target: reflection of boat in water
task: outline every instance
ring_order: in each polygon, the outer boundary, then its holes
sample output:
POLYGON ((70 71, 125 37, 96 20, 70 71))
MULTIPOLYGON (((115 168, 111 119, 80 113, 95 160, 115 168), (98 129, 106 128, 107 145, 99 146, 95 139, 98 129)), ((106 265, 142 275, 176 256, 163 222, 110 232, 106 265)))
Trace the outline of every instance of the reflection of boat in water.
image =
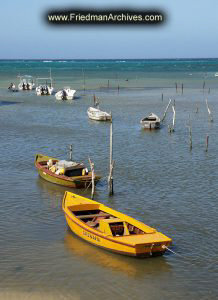
POLYGON ((154 276, 161 273, 165 273, 170 271, 170 266, 163 257, 157 257, 151 260, 147 260, 143 265, 141 259, 137 260, 133 260, 129 257, 125 256, 119 256, 113 253, 108 252, 100 248, 94 247, 85 241, 75 235, 68 229, 65 235, 64 241, 67 249, 73 256, 80 257, 86 260, 86 262, 115 271, 116 272, 121 272, 128 276, 136 277, 138 278, 143 276, 148 273, 154 276))
POLYGON ((63 199, 62 206, 68 225, 75 234, 94 245, 108 250, 114 252, 125 255, 139 257, 149 257, 163 255, 171 244, 172 240, 160 232, 133 218, 112 209, 96 201, 68 192, 66 192, 63 199))

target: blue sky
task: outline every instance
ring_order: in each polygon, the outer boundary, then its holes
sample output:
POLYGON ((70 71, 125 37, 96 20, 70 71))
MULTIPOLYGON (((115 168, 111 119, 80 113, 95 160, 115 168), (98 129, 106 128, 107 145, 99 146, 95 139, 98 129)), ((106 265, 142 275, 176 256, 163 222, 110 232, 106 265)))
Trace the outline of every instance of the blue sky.
POLYGON ((0 59, 14 59, 18 58, 25 59, 55 58, 60 59, 117 58, 186 58, 218 57, 217 25, 218 19, 218 0, 136 0, 132 1, 128 0, 91 0, 70 1, 66 0, 22 0, 11 2, 3 0, 1 3, 0 20, 0 34, 1 40, 0 55, 0 59), (98 26, 96 27, 52 26, 45 23, 43 17, 44 13, 49 10, 71 8, 76 6, 98 8, 121 7, 126 8, 126 7, 146 9, 148 8, 161 9, 164 11, 167 17, 167 21, 164 25, 149 27, 144 26, 140 27, 107 27, 98 26))

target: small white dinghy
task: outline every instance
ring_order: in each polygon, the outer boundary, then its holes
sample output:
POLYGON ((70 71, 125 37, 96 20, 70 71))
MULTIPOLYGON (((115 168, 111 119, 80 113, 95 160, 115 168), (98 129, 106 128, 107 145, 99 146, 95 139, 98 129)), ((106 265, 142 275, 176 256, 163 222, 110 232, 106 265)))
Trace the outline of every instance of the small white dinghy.
POLYGON ((143 128, 146 129, 159 129, 160 127, 160 123, 161 121, 159 117, 153 113, 150 113, 148 116, 142 119, 141 120, 140 122, 143 128))
POLYGON ((112 114, 110 113, 105 112, 100 110, 99 107, 99 98, 96 98, 95 94, 94 96, 93 94, 94 106, 95 107, 89 107, 87 111, 88 117, 93 120, 102 121, 112 121, 112 114))
POLYGON ((56 93, 55 96, 57 100, 73 100, 74 96, 74 95, 76 92, 77 91, 69 88, 65 88, 61 90, 56 93))
POLYGON ((93 107, 89 107, 87 111, 88 117, 93 120, 104 121, 111 121, 112 119, 112 117, 111 113, 108 113, 100 110, 100 109, 93 107))

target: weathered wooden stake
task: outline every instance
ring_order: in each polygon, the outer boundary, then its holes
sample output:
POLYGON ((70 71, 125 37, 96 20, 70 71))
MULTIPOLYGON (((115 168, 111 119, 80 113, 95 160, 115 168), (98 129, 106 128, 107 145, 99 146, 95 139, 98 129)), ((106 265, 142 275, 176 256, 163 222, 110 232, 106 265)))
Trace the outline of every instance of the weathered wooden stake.
POLYGON ((172 128, 174 132, 175 122, 176 113, 175 110, 175 106, 172 106, 173 114, 173 127, 172 128))
POLYGON ((94 163, 92 163, 92 162, 89 157, 89 161, 92 175, 92 186, 91 199, 95 198, 94 197, 95 187, 94 179, 95 179, 94 167, 94 163))
POLYGON ((183 93, 183 88, 184 90, 183 82, 182 84, 182 95, 183 93))
POLYGON ((190 115, 189 116, 189 122, 188 126, 189 130, 189 141, 190 151, 192 151, 192 128, 191 124, 190 115))
POLYGON ((72 160, 72 145, 71 143, 70 147, 69 158, 71 162, 72 160))
POLYGON ((176 90, 176 94, 178 91, 177 81, 175 84, 176 90))
POLYGON ((213 122, 213 118, 211 112, 211 111, 208 105, 208 101, 206 97, 206 104, 209 116, 210 123, 211 122, 213 122))
POLYGON ((199 109, 197 105, 196 109, 196 113, 198 113, 199 109))
POLYGON ((173 106, 172 105, 173 115, 173 121, 172 126, 168 125, 168 132, 171 133, 175 131, 174 126, 175 128, 175 115, 176 115, 175 111, 175 107, 173 106))
POLYGON ((120 90, 119 83, 117 88, 118 94, 119 92, 119 88, 120 90))
POLYGON ((205 80, 203 83, 203 92, 204 94, 205 84, 205 80))
POLYGON ((205 151, 208 152, 208 147, 209 141, 209 137, 210 136, 206 135, 206 147, 205 151))
POLYGON ((172 100, 170 99, 168 104, 166 108, 162 119, 161 122, 163 122, 166 116, 167 111, 172 100))
POLYGON ((163 92, 162 94, 162 103, 163 101, 163 92))
POLYGON ((85 93, 85 74, 84 69, 82 69, 83 77, 83 89, 85 93))
POLYGON ((109 195, 113 195, 113 170, 115 161, 114 163, 113 158, 113 126, 111 121, 110 130, 110 155, 109 168, 108 185, 109 195))
POLYGON ((190 124, 189 129, 189 133, 190 147, 190 152, 192 149, 192 129, 190 124))

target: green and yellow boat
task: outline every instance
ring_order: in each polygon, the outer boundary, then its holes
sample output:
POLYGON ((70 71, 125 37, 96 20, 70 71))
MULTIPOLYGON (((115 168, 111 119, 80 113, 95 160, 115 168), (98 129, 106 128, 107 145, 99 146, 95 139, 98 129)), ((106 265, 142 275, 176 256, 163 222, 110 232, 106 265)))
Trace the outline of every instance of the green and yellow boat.
POLYGON ((90 243, 102 248, 125 255, 139 257, 147 257, 163 255, 167 249, 171 244, 172 240, 165 235, 135 219, 112 209, 100 203, 66 191, 62 203, 62 208, 65 214, 66 220, 71 230, 78 236, 90 243))
MULTIPOLYGON (((56 158, 51 157, 40 154, 35 154, 35 166, 38 170, 40 176, 44 179, 52 183, 64 186, 71 188, 86 188, 91 187, 92 177, 92 173, 88 171, 88 170, 83 163, 78 163, 70 161, 63 160, 59 160, 56 158)), ((94 179, 95 186, 97 184, 101 177, 95 174, 94 179)))

